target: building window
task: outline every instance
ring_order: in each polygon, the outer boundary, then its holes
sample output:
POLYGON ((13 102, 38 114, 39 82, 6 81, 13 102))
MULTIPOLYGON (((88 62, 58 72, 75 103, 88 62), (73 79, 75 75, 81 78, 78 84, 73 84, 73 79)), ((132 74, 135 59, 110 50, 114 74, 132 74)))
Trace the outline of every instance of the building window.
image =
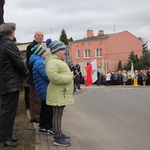
POLYGON ((79 59, 80 57, 80 51, 78 49, 76 52, 76 59, 79 59))
POLYGON ((100 44, 102 44, 102 41, 100 39, 100 44))
POLYGON ((76 47, 78 47, 78 43, 76 43, 76 47))
POLYGON ((90 42, 88 42, 88 47, 90 44, 90 42))
POLYGON ((100 49, 96 49, 95 52, 95 57, 102 57, 102 49, 98 48, 100 49))
POLYGON ((90 58, 90 50, 88 49, 89 50, 84 50, 84 58, 90 58))

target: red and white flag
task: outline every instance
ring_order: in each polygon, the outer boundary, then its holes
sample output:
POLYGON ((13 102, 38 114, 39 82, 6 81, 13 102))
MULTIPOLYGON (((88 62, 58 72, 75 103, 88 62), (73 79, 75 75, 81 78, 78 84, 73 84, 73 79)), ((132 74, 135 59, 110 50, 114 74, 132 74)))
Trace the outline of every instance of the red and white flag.
POLYGON ((87 73, 87 77, 85 82, 85 86, 88 86, 94 83, 97 79, 97 60, 96 59, 94 60, 89 64, 85 67, 87 73))

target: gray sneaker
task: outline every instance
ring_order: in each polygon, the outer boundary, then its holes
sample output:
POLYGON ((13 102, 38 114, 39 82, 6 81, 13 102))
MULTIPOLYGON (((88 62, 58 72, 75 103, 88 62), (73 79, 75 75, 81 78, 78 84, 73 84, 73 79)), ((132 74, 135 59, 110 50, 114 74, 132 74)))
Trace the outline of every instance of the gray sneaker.
POLYGON ((64 138, 60 137, 56 139, 54 139, 53 144, 57 146, 70 146, 71 145, 70 141, 66 141, 64 138))
POLYGON ((64 135, 66 134, 62 134, 62 138, 63 138, 67 141, 69 141, 71 137, 69 136, 64 135))
POLYGON ((51 135, 49 134, 54 135, 54 131, 53 128, 51 128, 47 130, 46 129, 45 134, 51 135))
MULTIPOLYGON (((66 141, 70 141, 71 137, 67 136, 63 134, 62 134, 61 138, 65 139, 66 141)), ((53 142, 55 140, 54 136, 53 138, 53 142)))

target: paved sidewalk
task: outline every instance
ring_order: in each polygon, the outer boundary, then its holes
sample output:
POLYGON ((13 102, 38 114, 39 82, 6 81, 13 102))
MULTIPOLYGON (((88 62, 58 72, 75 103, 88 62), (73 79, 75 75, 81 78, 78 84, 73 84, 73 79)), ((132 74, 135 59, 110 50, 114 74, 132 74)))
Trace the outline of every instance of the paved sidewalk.
MULTIPOLYGON (((34 127, 35 131, 35 150, 81 150, 81 149, 78 144, 76 140, 72 137, 74 136, 71 136, 71 146, 68 147, 56 146, 53 144, 53 136, 51 135, 47 135, 44 133, 38 131, 39 127, 38 128, 38 123, 32 123, 34 127)), ((28 109, 27 114, 28 118, 30 118, 29 111, 28 109)))

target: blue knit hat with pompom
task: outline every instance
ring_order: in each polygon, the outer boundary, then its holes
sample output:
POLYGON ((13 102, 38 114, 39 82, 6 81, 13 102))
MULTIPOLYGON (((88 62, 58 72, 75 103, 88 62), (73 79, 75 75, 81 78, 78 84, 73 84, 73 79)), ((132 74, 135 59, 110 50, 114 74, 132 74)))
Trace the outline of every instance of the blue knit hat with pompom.
POLYGON ((53 54, 61 50, 65 50, 66 48, 65 44, 61 41, 56 41, 58 40, 54 41, 50 40, 52 39, 47 39, 46 42, 47 47, 51 49, 50 50, 51 54, 53 54))
POLYGON ((49 47, 49 45, 52 41, 50 38, 46 40, 46 46, 49 47))

